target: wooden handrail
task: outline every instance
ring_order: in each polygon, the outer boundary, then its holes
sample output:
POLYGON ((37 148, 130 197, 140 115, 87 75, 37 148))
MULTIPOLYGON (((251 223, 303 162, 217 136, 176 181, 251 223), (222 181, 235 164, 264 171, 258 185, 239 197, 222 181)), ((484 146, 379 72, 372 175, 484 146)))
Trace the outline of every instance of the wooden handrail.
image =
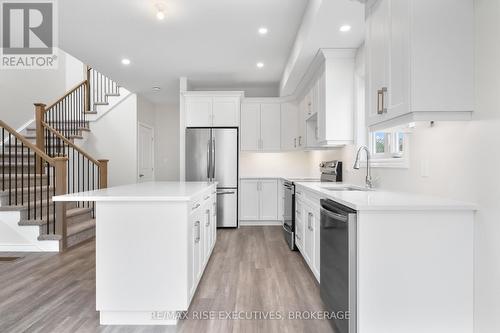
POLYGON ((53 103, 47 107, 46 106, 45 112, 47 112, 49 110, 64 99, 76 90, 83 85, 84 85, 88 84, 88 80, 86 79, 82 81, 70 90, 63 95, 63 96, 53 103))
POLYGON ((36 155, 37 155, 45 161, 49 163, 50 165, 54 166, 55 164, 55 159, 49 156, 43 151, 41 150, 23 136, 20 134, 15 130, 6 124, 4 121, 0 120, 0 127, 6 128, 7 132, 8 132, 22 142, 25 146, 34 151, 36 155))
POLYGON ((76 150, 81 154, 87 158, 89 160, 98 166, 101 166, 101 163, 97 160, 92 157, 86 152, 80 148, 61 134, 60 132, 53 128, 45 122, 42 121, 42 126, 44 127, 55 135, 59 138, 64 142, 76 150))

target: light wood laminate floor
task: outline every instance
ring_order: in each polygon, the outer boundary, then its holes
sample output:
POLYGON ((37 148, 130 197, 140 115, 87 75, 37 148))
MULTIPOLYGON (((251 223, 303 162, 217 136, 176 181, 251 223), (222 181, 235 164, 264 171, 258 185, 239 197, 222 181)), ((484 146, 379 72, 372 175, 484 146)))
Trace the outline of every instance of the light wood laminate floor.
MULTIPOLYGON (((25 257, 13 262, 0 262, 0 332, 72 332, 180 332, 185 333, 214 332, 333 332, 327 320, 305 320, 289 319, 289 312, 318 311, 323 310, 317 282, 299 253, 289 251, 283 238, 281 227, 243 227, 239 229, 218 230, 217 243, 189 310, 189 319, 182 320, 177 329, 161 326, 99 326, 98 313, 95 309, 95 242, 91 241, 61 254, 19 254, 25 257), (225 317, 227 313, 237 311, 241 317, 253 316, 253 320, 241 319, 228 320, 224 319, 205 320, 193 318, 195 313, 199 316, 213 315, 225 317), (285 319, 257 319, 267 314, 285 319)), ((0 253, 3 257, 9 254, 0 253)))

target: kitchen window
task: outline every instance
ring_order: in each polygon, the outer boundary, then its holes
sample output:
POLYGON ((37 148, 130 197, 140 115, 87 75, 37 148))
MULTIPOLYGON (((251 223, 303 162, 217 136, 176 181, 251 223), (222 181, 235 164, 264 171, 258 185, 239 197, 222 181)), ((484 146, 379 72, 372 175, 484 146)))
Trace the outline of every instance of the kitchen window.
POLYGON ((374 167, 381 167, 408 168, 409 144, 409 136, 407 133, 399 131, 377 131, 369 133, 369 145, 372 156, 372 161, 371 165, 374 167))

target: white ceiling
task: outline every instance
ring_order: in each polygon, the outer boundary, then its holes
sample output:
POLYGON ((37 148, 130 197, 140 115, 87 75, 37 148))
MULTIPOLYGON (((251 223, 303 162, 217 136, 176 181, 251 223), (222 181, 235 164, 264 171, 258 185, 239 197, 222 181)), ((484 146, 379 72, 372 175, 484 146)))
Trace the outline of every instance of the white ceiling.
MULTIPOLYGON (((180 77, 185 75, 198 88, 202 87, 259 86, 271 87, 270 90, 277 91, 286 64, 289 60, 291 50, 308 4, 307 0, 163 0, 167 7, 167 18, 161 22, 156 19, 154 6, 157 1, 149 0, 59 0, 59 42, 62 49, 114 79, 129 90, 140 93, 157 103, 177 103, 180 77), (257 31, 260 26, 265 26, 270 30, 266 37, 258 36, 257 31), (131 65, 126 67, 119 62, 125 57, 131 60, 131 65), (152 86, 159 86, 163 89, 159 93, 152 92, 152 86), (260 60, 266 65, 263 69, 257 69, 256 64, 260 60)), ((325 0, 334 2, 351 4, 351 0, 325 0)), ((325 45, 319 47, 335 47, 335 45, 325 45)), ((315 3, 323 0, 308 0, 315 3)))

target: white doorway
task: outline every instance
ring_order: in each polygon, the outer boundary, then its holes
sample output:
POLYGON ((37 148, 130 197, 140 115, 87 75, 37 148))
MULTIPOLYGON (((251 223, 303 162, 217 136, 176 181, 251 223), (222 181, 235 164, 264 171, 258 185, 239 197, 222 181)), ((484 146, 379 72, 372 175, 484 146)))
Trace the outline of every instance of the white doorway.
POLYGON ((143 123, 138 123, 138 173, 137 178, 138 182, 145 182, 154 180, 154 131, 153 127, 143 123))

